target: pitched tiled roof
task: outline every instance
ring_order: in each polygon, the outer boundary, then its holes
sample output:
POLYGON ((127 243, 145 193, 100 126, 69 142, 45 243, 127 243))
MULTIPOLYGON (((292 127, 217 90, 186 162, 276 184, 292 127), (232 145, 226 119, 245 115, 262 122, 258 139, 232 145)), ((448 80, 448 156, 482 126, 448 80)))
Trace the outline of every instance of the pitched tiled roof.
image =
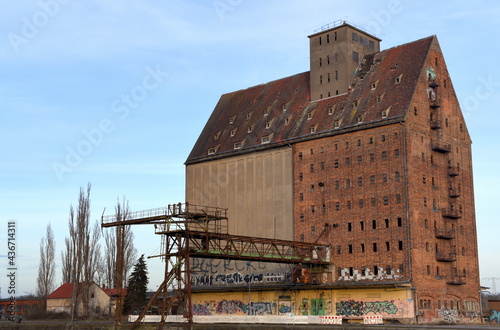
POLYGON ((435 36, 394 47, 365 57, 359 67, 349 93, 316 101, 310 101, 309 71, 299 74, 242 90, 222 95, 200 136, 187 159, 186 164, 194 163, 208 159, 217 158, 290 143, 303 139, 311 139, 327 134, 338 134, 349 130, 365 128, 371 125, 381 125, 404 119, 408 109, 430 48, 435 36))
POLYGON ((71 298, 73 293, 73 283, 64 283, 58 288, 49 295, 48 294, 47 299, 54 299, 71 298))

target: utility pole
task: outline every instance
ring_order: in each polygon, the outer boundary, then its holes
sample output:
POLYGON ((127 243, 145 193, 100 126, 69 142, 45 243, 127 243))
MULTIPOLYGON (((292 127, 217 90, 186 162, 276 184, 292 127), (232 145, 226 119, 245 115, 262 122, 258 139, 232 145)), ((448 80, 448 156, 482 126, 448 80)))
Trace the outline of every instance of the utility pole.
POLYGON ((115 305, 115 324, 117 325, 121 323, 122 310, 123 304, 122 292, 123 282, 124 254, 124 248, 125 234, 124 225, 117 226, 116 235, 117 248, 116 251, 116 263, 115 284, 118 294, 115 305))

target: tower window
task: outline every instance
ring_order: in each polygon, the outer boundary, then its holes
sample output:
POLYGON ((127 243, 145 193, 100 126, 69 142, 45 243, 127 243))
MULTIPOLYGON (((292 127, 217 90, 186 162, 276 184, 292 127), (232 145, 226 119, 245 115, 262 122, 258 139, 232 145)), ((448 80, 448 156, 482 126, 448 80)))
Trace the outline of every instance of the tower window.
POLYGON ((352 58, 354 62, 358 63, 359 61, 359 53, 353 51, 352 54, 352 58))

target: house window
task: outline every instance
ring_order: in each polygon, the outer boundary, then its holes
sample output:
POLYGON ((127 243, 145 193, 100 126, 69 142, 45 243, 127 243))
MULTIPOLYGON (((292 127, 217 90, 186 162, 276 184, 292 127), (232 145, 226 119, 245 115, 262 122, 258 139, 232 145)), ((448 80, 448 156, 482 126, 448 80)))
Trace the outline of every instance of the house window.
POLYGON ((299 200, 302 201, 304 200, 304 195, 305 194, 301 193, 299 195, 299 200))
POLYGON ((270 136, 265 136, 261 138, 261 143, 264 144, 269 143, 270 141, 270 136))
POLYGON ((383 203, 384 205, 388 205, 389 204, 389 200, 388 196, 384 196, 383 199, 383 203))
POLYGON ((400 156, 399 149, 395 149, 394 152, 394 156, 395 158, 399 158, 400 156))
POLYGON ((375 161, 375 157, 374 153, 372 153, 368 156, 370 157, 370 162, 374 162, 375 161))
POLYGON ((314 164, 310 164, 310 172, 313 173, 314 171, 314 164))
POLYGON ((357 63, 359 62, 359 53, 353 51, 352 54, 352 60, 357 63))
POLYGON ((395 172, 395 178, 396 182, 400 182, 400 172, 395 172))
POLYGON ((338 120, 335 120, 334 124, 334 128, 337 128, 335 129, 339 128, 340 123, 339 122, 338 120))
POLYGON ((363 231, 364 231, 364 221, 360 221, 360 230, 363 231))
POLYGON ((303 174, 301 171, 299 174, 299 181, 303 181, 303 174))
POLYGON ((360 156, 357 157, 358 163, 358 165, 361 165, 363 163, 361 154, 360 156))
POLYGON ((360 177, 358 179, 358 186, 362 186, 363 184, 363 179, 364 178, 360 177))
POLYGON ((311 213, 315 213, 315 205, 311 205, 311 213))
POLYGON ((300 214, 300 222, 304 222, 304 214, 300 214))
POLYGON ((230 132, 230 136, 233 137, 235 136, 237 129, 232 129, 230 132))
POLYGON ((348 246, 348 250, 349 254, 352 254, 353 250, 353 248, 352 244, 349 244, 348 246))
POLYGON ((216 152, 216 148, 209 148, 208 153, 209 155, 217 153, 216 152))
POLYGON ((351 165, 350 158, 351 157, 346 157, 346 166, 350 166, 351 165))
POLYGON ((386 251, 390 251, 390 242, 385 242, 386 244, 386 251))
POLYGON ((338 168, 339 166, 339 161, 338 160, 334 160, 334 168, 338 168))
POLYGON ((397 218, 398 227, 402 227, 402 218, 400 217, 397 218))
POLYGON ((346 182, 346 188, 350 188, 351 187, 351 183, 350 179, 347 179, 346 182))
POLYGON ((234 144, 234 149, 240 149, 242 147, 242 143, 241 142, 237 142, 235 143, 234 144))
POLYGON ((350 210, 352 207, 352 202, 351 201, 347 201, 347 208, 350 210))
POLYGON ((398 248, 399 250, 403 250, 403 241, 398 241, 398 248))
POLYGON ((388 177, 387 174, 383 174, 382 176, 382 180, 384 183, 388 181, 388 177))
POLYGON ((340 202, 336 202, 335 204, 335 208, 337 211, 340 210, 340 202))
POLYGON ((377 252, 378 251, 377 244, 378 243, 373 243, 373 252, 377 252))
POLYGON ((365 251, 365 246, 362 242, 361 244, 361 252, 364 253, 365 251))
POLYGON ((384 221, 385 223, 385 227, 388 228, 389 228, 389 219, 386 218, 384 221))
POLYGON ((373 184, 375 183, 375 177, 376 176, 372 175, 370 177, 370 183, 373 184))
POLYGON ((382 160, 387 160, 387 153, 388 152, 384 151, 382 153, 382 160))
POLYGON ((377 227, 376 220, 372 220, 372 229, 376 229, 377 227))
POLYGON ((316 233, 315 226, 311 226, 311 235, 313 235, 313 237, 316 233))
POLYGON ((271 122, 269 121, 267 121, 265 126, 267 130, 268 129, 269 129, 271 125, 271 122))
POLYGON ((364 204, 364 200, 362 199, 360 199, 359 202, 359 208, 363 208, 364 204))
POLYGON ((347 225, 347 229, 350 233, 352 230, 352 224, 350 221, 347 225))

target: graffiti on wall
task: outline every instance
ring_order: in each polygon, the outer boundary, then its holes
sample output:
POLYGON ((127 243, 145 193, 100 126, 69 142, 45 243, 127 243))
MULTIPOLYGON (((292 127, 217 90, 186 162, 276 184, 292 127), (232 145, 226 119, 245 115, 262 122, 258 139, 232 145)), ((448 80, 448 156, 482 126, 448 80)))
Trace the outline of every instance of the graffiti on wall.
POLYGON ((356 269, 351 270, 347 268, 340 269, 340 274, 338 277, 338 281, 360 281, 362 280, 375 281, 391 279, 401 279, 403 276, 401 269, 397 268, 393 268, 387 269, 382 267, 378 267, 376 272, 370 268, 356 269))
POLYGON ((336 316, 362 316, 370 313, 379 314, 396 314, 398 311, 398 307, 394 304, 394 300, 388 301, 374 301, 370 302, 350 300, 344 300, 336 303, 336 316))
POLYGON ((444 321, 448 323, 454 323, 458 321, 459 321, 459 314, 457 310, 456 309, 452 309, 443 308, 439 309, 438 310, 438 316, 444 321))
POLYGON ((291 265, 272 264, 263 262, 244 262, 233 260, 218 260, 212 259, 192 258, 191 277, 191 283, 193 286, 234 285, 241 285, 255 283, 264 283, 283 282, 291 280, 291 265))
POLYGON ((283 273, 253 273, 244 275, 238 272, 234 272, 236 273, 212 275, 214 274, 196 275, 191 276, 191 284, 194 286, 234 285, 243 284, 260 283, 267 282, 271 283, 276 282, 283 282, 287 278, 287 274, 283 273))
POLYGON ((212 315, 229 314, 252 315, 264 315, 273 314, 273 308, 277 307, 277 303, 267 302, 251 302, 246 304, 241 301, 237 300, 222 300, 218 302, 212 301, 205 302, 202 304, 193 304, 193 315, 212 315))
POLYGON ((495 310, 493 310, 492 309, 491 314, 488 321, 493 322, 495 319, 497 323, 500 323, 500 312, 495 310))

